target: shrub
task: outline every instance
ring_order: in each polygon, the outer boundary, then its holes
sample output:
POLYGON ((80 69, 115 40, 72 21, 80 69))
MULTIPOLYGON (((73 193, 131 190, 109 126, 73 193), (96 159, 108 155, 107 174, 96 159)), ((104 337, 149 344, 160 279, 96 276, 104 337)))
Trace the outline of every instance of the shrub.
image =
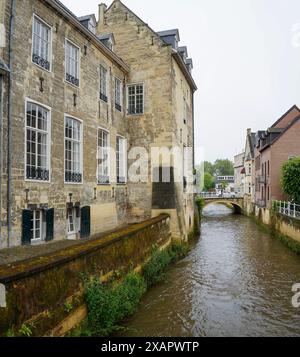
POLYGON ((86 327, 81 335, 92 336, 107 336, 119 328, 118 327, 117 323, 127 316, 132 315, 135 311, 142 297, 146 290, 146 285, 144 279, 136 273, 131 273, 126 276, 122 283, 115 286, 111 285, 107 286, 102 283, 99 279, 93 278, 85 285, 85 296, 88 309, 87 328, 86 327))
POLYGON ((284 164, 282 168, 282 172, 281 183, 283 191, 288 195, 291 200, 295 201, 295 203, 300 203, 300 157, 296 157, 296 158, 290 160, 284 164))

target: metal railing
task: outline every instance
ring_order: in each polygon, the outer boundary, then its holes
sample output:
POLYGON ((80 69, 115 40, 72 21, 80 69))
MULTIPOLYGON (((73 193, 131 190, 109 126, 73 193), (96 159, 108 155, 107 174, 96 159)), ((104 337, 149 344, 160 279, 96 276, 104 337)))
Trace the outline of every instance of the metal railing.
POLYGON ((229 199, 238 199, 243 198, 243 195, 240 195, 232 193, 227 193, 219 194, 212 192, 202 192, 199 194, 201 198, 208 199, 216 199, 220 198, 229 199))
POLYGON ((277 213, 290 217, 300 220, 300 205, 294 203, 281 201, 274 201, 273 203, 273 207, 277 213))

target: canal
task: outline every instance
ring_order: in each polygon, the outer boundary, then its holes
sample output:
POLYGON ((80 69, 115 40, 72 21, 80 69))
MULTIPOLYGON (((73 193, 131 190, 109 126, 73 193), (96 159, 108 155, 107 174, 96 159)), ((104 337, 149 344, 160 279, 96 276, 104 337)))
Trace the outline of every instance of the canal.
POLYGON ((280 242, 273 238, 247 217, 232 214, 231 210, 221 205, 210 205, 205 209, 200 238, 193 247, 189 255, 170 269, 167 281, 151 289, 144 298, 138 312, 126 322, 127 330, 120 334, 124 336, 182 337, 255 336, 300 336, 300 310, 293 307, 291 301, 293 294, 291 290, 293 284, 300 283, 300 257, 293 253, 280 242))

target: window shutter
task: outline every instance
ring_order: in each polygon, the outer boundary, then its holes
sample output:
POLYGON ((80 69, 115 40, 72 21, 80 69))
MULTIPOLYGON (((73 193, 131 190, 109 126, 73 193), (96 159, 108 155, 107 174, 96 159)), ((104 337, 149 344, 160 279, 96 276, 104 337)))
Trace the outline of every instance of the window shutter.
POLYGON ((54 209, 50 209, 46 211, 46 241, 50 241, 54 239, 54 209))
POLYGON ((31 242, 31 221, 33 213, 32 211, 28 210, 23 210, 22 215, 22 245, 29 245, 31 242))
POLYGON ((88 206, 81 208, 81 228, 80 237, 83 238, 90 236, 90 207, 88 206))

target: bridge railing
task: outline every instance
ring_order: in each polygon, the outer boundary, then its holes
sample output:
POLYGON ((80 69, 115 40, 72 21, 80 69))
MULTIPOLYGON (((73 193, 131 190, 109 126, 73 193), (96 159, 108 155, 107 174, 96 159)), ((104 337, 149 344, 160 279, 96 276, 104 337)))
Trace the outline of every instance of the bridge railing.
POLYGON ((282 201, 273 201, 273 209, 280 214, 286 216, 294 218, 300 220, 300 205, 294 203, 282 201))
POLYGON ((208 192, 203 192, 198 195, 202 198, 207 199, 220 199, 218 198, 225 199, 239 199, 244 197, 242 195, 230 194, 227 193, 219 194, 208 192))

